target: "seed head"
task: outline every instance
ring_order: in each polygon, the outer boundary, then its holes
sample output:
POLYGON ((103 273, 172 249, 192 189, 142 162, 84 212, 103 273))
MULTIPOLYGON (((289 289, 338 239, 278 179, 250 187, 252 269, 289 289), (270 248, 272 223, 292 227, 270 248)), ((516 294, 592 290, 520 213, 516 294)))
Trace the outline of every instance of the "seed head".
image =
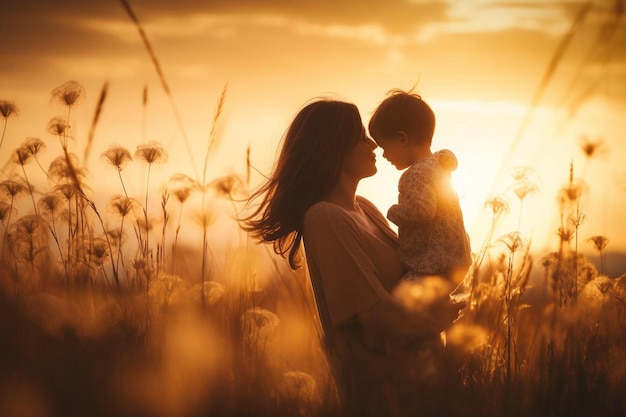
POLYGON ((190 195, 192 191, 197 190, 201 188, 200 184, 192 178, 184 174, 175 174, 169 179, 168 184, 168 190, 181 204, 185 202, 190 195))
POLYGON ((48 123, 48 133, 58 136, 63 136, 69 127, 69 126, 65 118, 57 116, 52 118, 48 123))
POLYGON ((28 150, 23 147, 18 147, 20 148, 15 149, 12 159, 14 163, 18 164, 23 166, 24 165, 29 161, 32 155, 29 150, 28 150))
POLYGON ((508 213, 510 208, 509 201, 505 197, 499 196, 486 201, 484 206, 487 208, 491 208, 493 215, 497 216, 503 213, 508 213))
POLYGON ((137 204, 135 200, 121 195, 116 195, 111 199, 110 204, 110 208, 112 212, 119 215, 123 218, 133 211, 137 204))
POLYGON ((153 141, 147 144, 138 145, 134 156, 141 158, 149 164, 158 163, 162 163, 166 162, 168 157, 167 153, 160 143, 153 141))
POLYGON ((29 152, 31 156, 36 156, 39 152, 39 151, 45 147, 45 146, 44 142, 40 139, 35 137, 30 137, 25 140, 25 142, 20 146, 29 152))
POLYGON ((31 237, 35 235, 39 228, 42 222, 39 216, 33 214, 31 215, 22 216, 14 225, 15 230, 18 236, 26 236, 31 237))
POLYGON ((10 204, 0 201, 0 223, 3 223, 5 218, 9 217, 7 216, 15 209, 10 204))
POLYGON ((59 196, 54 193, 49 193, 39 198, 38 203, 42 214, 46 214, 53 219, 59 207, 61 202, 59 196))
POLYGON ((53 90, 51 94, 53 99, 58 101, 60 104, 65 105, 69 107, 73 106, 79 99, 85 96, 85 91, 82 85, 76 81, 72 80, 57 87, 53 90))
POLYGON ((4 192, 4 193, 12 198, 14 198, 20 194, 28 191, 27 187, 19 182, 12 180, 7 180, 0 182, 0 190, 4 192))
POLYGON ((565 227, 560 227, 557 232, 557 234, 562 242, 570 242, 572 239, 575 233, 574 229, 572 229, 565 227))
POLYGON ((4 100, 0 100, 0 113, 5 119, 13 115, 17 115, 19 114, 19 110, 13 101, 4 100))
POLYGON ((511 232, 498 239, 498 242, 502 243, 512 252, 516 252, 520 249, 526 245, 526 241, 519 232, 511 232))
POLYGON ((602 139, 600 139, 593 141, 586 136, 583 136, 580 141, 580 148, 584 155, 589 159, 591 159, 595 155, 602 149, 604 145, 602 139))
POLYGON ((101 266, 108 257, 109 256, 108 243, 106 239, 97 237, 91 240, 84 245, 89 247, 89 254, 91 255, 93 263, 97 266, 101 266))
POLYGON ((243 188, 243 183, 241 179, 236 175, 228 175, 217 179, 209 183, 208 187, 216 191, 218 195, 225 197, 229 197, 238 192, 243 188))
POLYGON ((116 167, 121 171, 125 166, 128 162, 132 160, 130 153, 127 149, 121 146, 112 145, 108 150, 102 153, 101 157, 108 161, 112 165, 116 167))
POLYGON ((75 185, 70 183, 66 183, 64 184, 60 184, 56 186, 53 188, 53 192, 57 193, 62 196, 65 200, 70 201, 76 193, 77 189, 75 185))
POLYGON ((56 182, 74 182, 78 181, 79 183, 86 177, 86 170, 79 168, 78 158, 74 154, 69 154, 68 157, 60 156, 52 161, 48 169, 48 173, 56 182), (67 163, 69 158, 71 163, 67 163))
POLYGON ((609 242, 609 239, 605 236, 600 235, 596 235, 591 237, 587 240, 593 244, 597 250, 601 252, 601 251, 605 249, 609 242))

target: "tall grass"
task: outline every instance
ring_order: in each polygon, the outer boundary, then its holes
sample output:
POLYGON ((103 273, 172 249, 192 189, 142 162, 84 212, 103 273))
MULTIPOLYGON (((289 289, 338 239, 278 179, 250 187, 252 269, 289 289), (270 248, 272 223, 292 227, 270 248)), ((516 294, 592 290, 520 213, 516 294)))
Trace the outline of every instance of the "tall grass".
MULTIPOLYGON (((150 183, 150 169, 168 153, 159 143, 140 144, 135 152, 114 143, 101 155, 119 181, 105 208, 97 207, 86 179, 89 167, 73 151, 81 141, 72 134, 71 107, 77 105, 82 90, 72 83, 79 96, 57 95, 68 112, 51 120, 49 133, 61 146, 45 148, 42 141, 31 138, 13 151, 12 166, 0 184, 1 259, 0 264, 0 327, 3 337, 0 352, 0 415, 207 416, 325 416, 337 414, 336 396, 319 337, 318 325, 306 270, 293 271, 269 250, 242 238, 234 220, 240 199, 248 193, 251 150, 245 149, 246 171, 243 176, 206 177, 216 133, 209 134, 202 179, 174 173, 161 190, 160 208, 149 206, 157 184, 150 183), (122 175, 128 164, 147 163, 146 188, 138 195, 129 194, 122 175), (52 160, 44 175, 29 175, 36 166, 27 164, 44 157, 52 160)), ((580 230, 576 222, 585 206, 580 198, 584 179, 576 177, 573 165, 557 198, 559 244, 549 254, 534 254, 531 240, 522 232, 529 215, 523 206, 539 187, 536 173, 530 167, 513 169, 511 188, 486 204, 493 217, 465 284, 471 299, 461 319, 447 332, 447 374, 451 378, 445 389, 448 412, 462 416, 623 416, 626 386, 626 274, 614 278, 603 275, 604 265, 594 266, 576 244, 580 230), (516 216, 517 229, 496 236, 500 218, 509 215, 516 216)), ((610 244, 607 236, 588 236, 589 247, 602 254, 610 244)), ((225 101, 222 93, 214 118, 214 127, 225 101)), ((587 141, 580 148, 588 156, 587 141)))

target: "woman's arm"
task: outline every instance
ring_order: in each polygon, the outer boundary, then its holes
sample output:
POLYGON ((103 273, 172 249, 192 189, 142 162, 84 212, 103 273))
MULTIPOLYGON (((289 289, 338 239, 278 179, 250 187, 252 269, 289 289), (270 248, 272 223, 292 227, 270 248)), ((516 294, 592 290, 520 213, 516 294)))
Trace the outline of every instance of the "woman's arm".
POLYGON ((324 297, 332 325, 337 326, 352 320, 360 321, 366 334, 382 339, 391 340, 395 343, 407 344, 426 334, 438 333, 450 324, 439 318, 433 317, 425 313, 418 315, 407 310, 383 288, 378 272, 381 268, 373 263, 372 248, 368 246, 367 235, 345 211, 330 204, 322 207, 316 207, 305 217, 304 234, 305 249, 312 278, 320 281, 324 297))

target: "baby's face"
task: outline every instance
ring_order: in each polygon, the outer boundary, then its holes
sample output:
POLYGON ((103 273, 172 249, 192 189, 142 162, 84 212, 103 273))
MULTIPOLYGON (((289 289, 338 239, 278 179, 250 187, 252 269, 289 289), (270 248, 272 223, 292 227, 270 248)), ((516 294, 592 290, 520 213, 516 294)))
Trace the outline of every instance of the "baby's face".
POLYGON ((405 169, 411 165, 410 154, 407 150, 407 144, 403 137, 398 135, 394 135, 387 137, 375 137, 374 139, 379 147, 383 150, 383 157, 386 159, 399 170, 405 169))

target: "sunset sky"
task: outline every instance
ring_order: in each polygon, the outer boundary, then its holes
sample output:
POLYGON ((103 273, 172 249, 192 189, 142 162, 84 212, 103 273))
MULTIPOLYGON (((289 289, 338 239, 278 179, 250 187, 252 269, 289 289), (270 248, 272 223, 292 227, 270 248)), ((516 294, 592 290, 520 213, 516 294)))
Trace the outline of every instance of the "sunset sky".
MULTIPOLYGON (((74 152, 81 154, 101 88, 108 81, 108 93, 87 166, 93 187, 117 186, 115 174, 98 156, 114 142, 134 150, 138 144, 153 140, 163 143, 170 155, 168 164, 154 170, 162 182, 178 171, 198 178, 219 96, 227 84, 226 100, 219 131, 220 142, 209 168, 209 177, 245 172, 245 150, 250 145, 252 165, 267 175, 283 133, 298 109, 313 97, 328 96, 356 103, 366 124, 377 103, 393 88, 416 89, 437 113, 437 126, 432 149, 449 148, 455 152, 460 164, 455 176, 474 250, 478 249, 488 229, 489 216, 483 202, 505 190, 513 167, 532 166, 539 174, 541 191, 525 199, 520 230, 540 246, 556 247, 558 220, 556 191, 567 182, 572 162, 575 176, 587 183, 580 206, 588 218, 579 231, 581 240, 594 235, 606 235, 610 240, 608 250, 626 251, 626 145, 626 29, 623 0, 569 1, 425 0, 243 0, 129 0, 158 58, 182 124, 182 128, 134 24, 119 0, 0 0, 0 99, 15 101, 21 114, 8 120, 6 138, 0 150, 0 166, 26 137, 39 137, 49 142, 43 161, 58 154, 58 145, 45 130, 49 119, 64 111, 50 100, 50 90, 67 81, 76 79, 86 88, 86 98, 73 109, 74 152), (579 147, 583 137, 603 145, 588 162, 579 147), (144 86, 149 91, 146 112, 141 109, 144 86)), ((384 213, 395 200, 399 174, 378 152, 379 174, 362 182, 360 193, 372 200, 384 213)), ((516 229, 520 204, 512 198, 508 224, 502 225, 502 233, 516 229)), ((143 176, 128 172, 131 191, 142 193, 143 176)), ((594 253, 589 244, 580 243, 585 252, 594 253)))

